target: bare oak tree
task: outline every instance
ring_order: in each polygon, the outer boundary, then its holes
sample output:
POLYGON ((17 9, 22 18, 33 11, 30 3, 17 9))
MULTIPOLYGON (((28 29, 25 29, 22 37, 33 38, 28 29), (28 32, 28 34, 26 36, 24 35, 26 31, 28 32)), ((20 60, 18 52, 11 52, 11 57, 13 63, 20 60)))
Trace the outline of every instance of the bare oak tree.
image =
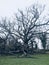
MULTIPOLYGON (((44 10, 44 5, 41 9, 35 5, 33 5, 33 6, 27 9, 25 13, 23 11, 19 10, 19 14, 16 14, 16 19, 17 25, 17 29, 14 30, 18 33, 16 34, 18 38, 22 40, 23 42, 22 50, 24 54, 27 54, 29 49, 29 44, 32 44, 33 46, 33 41, 34 35, 38 34, 38 32, 36 32, 37 27, 47 24, 49 22, 47 22, 43 24, 38 25, 37 23, 39 23, 37 21, 39 20, 40 16, 41 15, 43 10, 44 10), (25 51, 26 49, 26 53, 25 51)), ((22 44, 22 43, 21 42, 21 44, 22 44)), ((33 47, 32 48, 33 50, 33 47)))

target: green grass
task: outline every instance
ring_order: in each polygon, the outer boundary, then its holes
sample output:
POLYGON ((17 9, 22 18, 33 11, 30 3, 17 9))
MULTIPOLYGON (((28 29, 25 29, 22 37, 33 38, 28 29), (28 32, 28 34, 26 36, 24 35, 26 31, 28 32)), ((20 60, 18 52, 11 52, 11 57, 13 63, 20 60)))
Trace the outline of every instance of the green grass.
POLYGON ((41 54, 39 55, 32 55, 32 58, 18 58, 15 56, 0 56, 0 65, 49 65, 49 54, 41 54))

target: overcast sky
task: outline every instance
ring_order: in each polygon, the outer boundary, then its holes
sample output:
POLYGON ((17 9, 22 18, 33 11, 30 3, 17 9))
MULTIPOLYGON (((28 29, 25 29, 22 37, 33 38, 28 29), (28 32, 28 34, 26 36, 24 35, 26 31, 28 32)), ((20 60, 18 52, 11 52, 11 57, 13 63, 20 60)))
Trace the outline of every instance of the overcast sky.
POLYGON ((31 3, 38 1, 40 3, 45 4, 46 2, 47 6, 47 10, 49 6, 48 3, 49 5, 49 0, 0 0, 0 17, 5 17, 5 16, 9 18, 9 17, 13 16, 15 12, 16 12, 19 7, 19 9, 23 9, 23 10, 27 7, 31 5, 33 4, 31 3))

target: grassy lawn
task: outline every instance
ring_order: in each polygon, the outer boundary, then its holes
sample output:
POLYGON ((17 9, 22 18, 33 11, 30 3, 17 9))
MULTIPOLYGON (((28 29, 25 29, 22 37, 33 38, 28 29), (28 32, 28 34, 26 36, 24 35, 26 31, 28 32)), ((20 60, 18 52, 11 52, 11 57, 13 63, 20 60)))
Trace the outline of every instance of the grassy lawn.
POLYGON ((49 54, 42 54, 44 55, 41 54, 39 55, 32 55, 32 58, 16 58, 16 56, 0 56, 0 65, 49 65, 49 54))

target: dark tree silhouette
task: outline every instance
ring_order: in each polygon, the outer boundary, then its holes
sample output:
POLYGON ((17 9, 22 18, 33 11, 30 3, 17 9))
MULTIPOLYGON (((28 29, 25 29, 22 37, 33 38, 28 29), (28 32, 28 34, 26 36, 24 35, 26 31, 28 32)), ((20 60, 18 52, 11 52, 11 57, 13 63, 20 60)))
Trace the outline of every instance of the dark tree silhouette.
MULTIPOLYGON (((33 39, 35 34, 38 34, 38 32, 36 32, 36 28, 39 26, 46 25, 44 24, 49 23, 47 22, 43 24, 38 25, 37 23, 36 23, 38 19, 39 19, 41 14, 44 9, 44 6, 41 11, 38 7, 37 8, 34 4, 32 7, 33 8, 28 8, 26 11, 25 15, 24 12, 20 10, 19 11, 20 14, 18 15, 17 13, 16 15, 17 29, 14 30, 18 33, 16 34, 18 38, 22 40, 23 42, 22 50, 24 54, 27 54, 29 49, 29 43, 33 43, 33 39), (25 51, 26 49, 26 53, 25 51), (32 41, 31 42, 31 40, 32 40, 32 41)), ((32 46, 32 48, 33 48, 33 47, 32 46)))

